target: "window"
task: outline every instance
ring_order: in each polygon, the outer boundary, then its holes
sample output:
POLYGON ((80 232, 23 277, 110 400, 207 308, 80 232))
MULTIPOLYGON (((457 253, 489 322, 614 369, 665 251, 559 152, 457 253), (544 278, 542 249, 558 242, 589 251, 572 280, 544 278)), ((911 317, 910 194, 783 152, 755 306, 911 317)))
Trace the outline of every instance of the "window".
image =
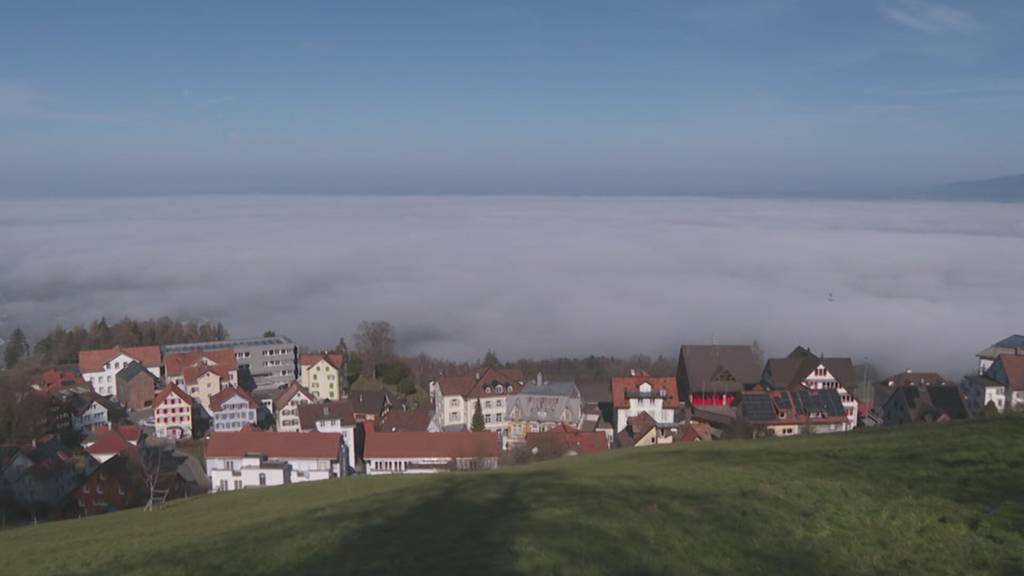
POLYGON ((458 413, 456 412, 451 412, 449 416, 449 420, 451 421, 455 421, 459 419, 458 417, 458 413))
POLYGON ((495 389, 497 391, 495 392, 499 394, 503 393, 504 389, 502 385, 500 384, 498 384, 495 389))
POLYGON ((103 485, 101 484, 97 484, 96 487, 96 494, 101 495, 104 493, 103 485))
POLYGON ((266 484, 266 476, 264 473, 260 473, 259 476, 259 482, 260 486, 265 486, 266 484))
POLYGON ((226 480, 221 480, 219 490, 222 491, 227 491, 228 489, 228 481, 226 480))
POLYGON ((234 483, 234 488, 235 490, 239 490, 243 488, 243 482, 240 480, 235 480, 234 483))

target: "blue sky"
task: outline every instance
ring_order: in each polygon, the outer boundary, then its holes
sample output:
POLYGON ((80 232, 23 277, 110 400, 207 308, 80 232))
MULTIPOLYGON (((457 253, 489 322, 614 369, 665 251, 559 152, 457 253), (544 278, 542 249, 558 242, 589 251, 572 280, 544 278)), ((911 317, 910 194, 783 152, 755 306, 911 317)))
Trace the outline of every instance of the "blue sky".
POLYGON ((839 1, 653 2, 376 2, 372 3, 140 2, 12 3, 0 19, 0 183, 4 191, 52 194, 99 190, 129 194, 151 191, 366 191, 407 189, 527 192, 550 189, 644 191, 690 190, 876 188, 919 185, 1024 172, 1024 4, 1018 1, 957 3, 920 0, 839 1))

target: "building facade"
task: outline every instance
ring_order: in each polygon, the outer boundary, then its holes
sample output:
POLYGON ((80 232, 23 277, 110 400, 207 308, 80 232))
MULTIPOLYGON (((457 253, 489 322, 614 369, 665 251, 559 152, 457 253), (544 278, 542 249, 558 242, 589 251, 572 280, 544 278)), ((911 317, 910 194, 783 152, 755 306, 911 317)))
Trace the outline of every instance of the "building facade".
POLYGON ((206 453, 206 466, 213 493, 255 487, 270 486, 335 478, 341 475, 341 455, 342 439, 340 434, 324 433, 305 434, 300 432, 259 432, 248 428, 239 432, 214 432, 210 437, 206 453))
POLYGON ((193 437, 194 410, 194 401, 192 397, 175 384, 169 384, 155 397, 153 417, 155 435, 159 438, 185 439, 193 437))
POLYGON ((628 377, 613 377, 612 382, 612 394, 615 411, 616 433, 620 432, 626 428, 629 418, 637 417, 644 413, 649 414, 658 425, 674 424, 675 420, 675 412, 680 406, 677 390, 676 379, 671 377, 652 377, 641 371, 634 370, 628 377))
POLYGON ((338 353, 331 354, 304 354, 300 356, 301 383, 316 399, 335 401, 341 399, 344 370, 344 357, 338 353))
POLYGON ((522 373, 519 369, 486 368, 471 375, 457 376, 442 376, 428 385, 434 410, 434 421, 431 426, 436 430, 452 431, 467 430, 471 427, 473 417, 477 409, 478 401, 486 430, 505 433, 508 427, 505 417, 507 406, 511 396, 518 394, 524 385, 522 373))
POLYGON ((227 387, 210 399, 210 410, 213 420, 213 432, 236 432, 241 430, 245 427, 255 425, 258 417, 258 404, 250 395, 240 388, 227 387))
POLYGON ((98 395, 117 398, 116 374, 133 362, 137 362, 143 366, 155 376, 160 377, 162 360, 160 348, 156 346, 146 346, 144 347, 117 347, 108 349, 92 350, 84 350, 79 352, 79 366, 83 379, 91 385, 98 395))
POLYGON ((298 348, 291 340, 283 336, 272 336, 268 337, 251 338, 162 346, 164 355, 200 350, 206 352, 229 349, 234 351, 238 368, 246 368, 254 379, 257 389, 273 390, 285 386, 296 379, 298 372, 298 348))

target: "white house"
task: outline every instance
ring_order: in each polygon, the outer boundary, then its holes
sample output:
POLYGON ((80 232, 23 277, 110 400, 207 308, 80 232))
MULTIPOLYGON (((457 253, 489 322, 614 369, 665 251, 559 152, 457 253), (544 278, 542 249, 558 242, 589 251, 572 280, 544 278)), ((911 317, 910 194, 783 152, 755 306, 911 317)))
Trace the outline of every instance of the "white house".
POLYGON ((856 378, 851 358, 815 356, 808 348, 798 347, 788 357, 768 359, 761 379, 769 388, 780 390, 795 390, 801 387, 811 390, 835 390, 840 397, 847 420, 846 430, 851 430, 856 426, 858 417, 858 399, 852 394, 856 387, 856 378))
POLYGON ((87 435, 101 427, 109 427, 112 421, 116 419, 122 412, 120 407, 116 402, 100 396, 83 396, 75 396, 72 401, 71 419, 72 427, 79 434, 87 435))
POLYGON ((154 398, 153 411, 154 426, 156 437, 180 439, 192 437, 193 431, 194 401, 192 397, 175 384, 169 384, 154 398))
POLYGON ((616 434, 626 428, 630 418, 635 418, 645 413, 650 415, 657 425, 672 425, 675 421, 675 411, 680 405, 675 378, 671 377, 652 377, 643 372, 634 370, 629 377, 613 377, 612 382, 612 397, 616 422, 616 434))
POLYGON ((977 357, 979 361, 978 375, 984 375, 995 362, 998 357, 1002 355, 1009 355, 1024 356, 1024 335, 1014 334, 1000 341, 977 353, 977 357))
POLYGON ((342 436, 334 433, 260 432, 247 428, 237 432, 214 432, 209 439, 206 451, 206 470, 214 493, 252 487, 269 486, 328 479, 341 475, 340 460, 342 436))
MULTIPOLYGON (((305 404, 298 407, 301 432, 335 433, 341 435, 343 444, 342 450, 349 468, 354 470, 356 463, 356 443, 355 436, 356 422, 351 402, 345 401, 312 404, 305 404)), ((372 427, 372 422, 367 426, 372 427)))
POLYGON ((258 416, 258 404, 245 390, 228 386, 210 399, 210 412, 213 418, 213 430, 223 432, 236 432, 248 425, 256 424, 258 416))
POLYGON ((117 398, 116 374, 122 369, 135 360, 157 377, 161 377, 161 354, 159 346, 145 346, 143 347, 120 347, 98 350, 84 350, 79 352, 79 368, 84 380, 91 385, 96 393, 102 396, 117 398))
POLYGON ((471 375, 457 376, 443 376, 429 383, 429 390, 434 410, 434 420, 431 424, 431 429, 450 431, 466 430, 470 428, 479 402, 486 430, 505 433, 508 427, 505 417, 509 397, 518 393, 524 385, 522 373, 519 369, 486 368, 482 371, 471 375))
POLYGON ((454 470, 492 469, 497 467, 502 441, 501 435, 495 432, 474 432, 468 431, 446 432, 377 432, 367 425, 364 450, 364 459, 367 475, 400 474, 420 474, 454 470))
POLYGON ((298 432, 301 428, 298 413, 298 407, 302 405, 316 402, 316 398, 296 381, 274 398, 273 406, 276 423, 276 431, 281 432, 298 432))
POLYGON ((974 414, 981 414, 990 402, 1000 414, 1008 409, 1012 411, 1024 410, 1024 355, 1001 354, 988 367, 983 375, 968 375, 961 384, 961 389, 967 401, 968 409, 974 414))

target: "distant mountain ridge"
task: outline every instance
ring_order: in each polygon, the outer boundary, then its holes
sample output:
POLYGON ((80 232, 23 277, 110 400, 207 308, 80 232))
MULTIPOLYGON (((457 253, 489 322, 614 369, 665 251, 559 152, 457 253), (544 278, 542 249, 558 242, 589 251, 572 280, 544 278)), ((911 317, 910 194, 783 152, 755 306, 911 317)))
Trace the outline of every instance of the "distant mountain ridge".
POLYGON ((923 198, 938 200, 970 200, 1008 202, 1017 202, 1024 201, 1024 174, 1019 174, 987 179, 956 182, 929 189, 922 194, 923 198))

